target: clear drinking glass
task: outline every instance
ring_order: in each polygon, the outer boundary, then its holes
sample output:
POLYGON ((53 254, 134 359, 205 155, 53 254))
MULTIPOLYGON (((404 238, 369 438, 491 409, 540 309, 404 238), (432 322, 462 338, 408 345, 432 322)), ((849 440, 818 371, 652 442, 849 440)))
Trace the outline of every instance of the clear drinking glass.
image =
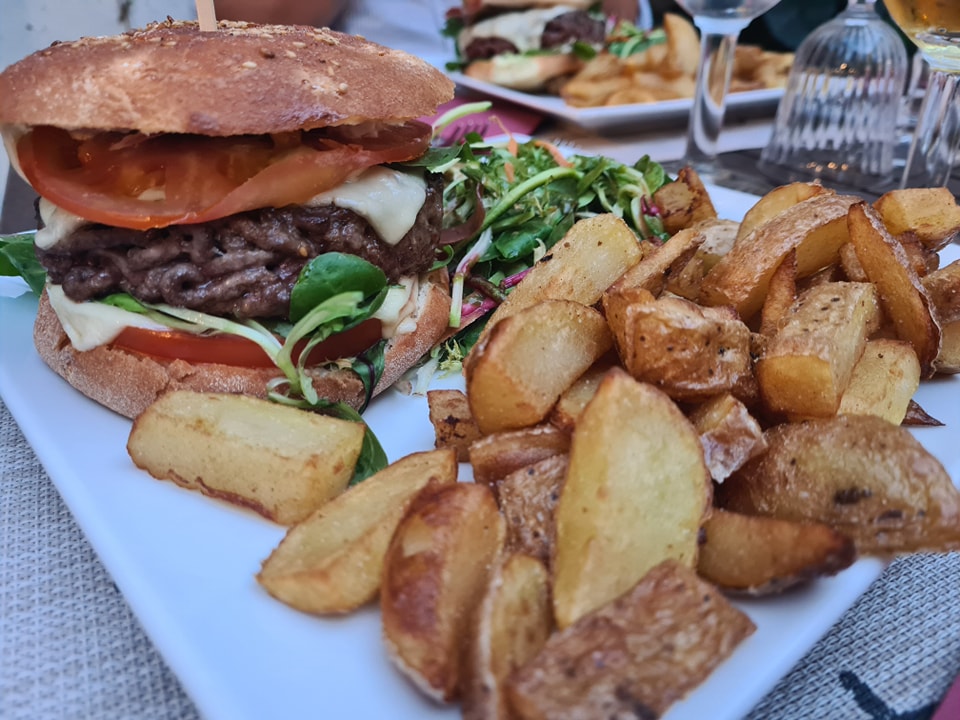
POLYGON ((761 153, 760 168, 766 175, 779 181, 806 180, 820 178, 856 187, 868 187, 893 178, 893 158, 908 62, 904 43, 892 27, 875 12, 875 0, 850 0, 847 9, 809 34, 797 50, 784 95, 779 106, 770 141, 761 153))
POLYGON ((960 146, 960 0, 885 0, 885 5, 891 17, 903 31, 916 45, 931 67, 925 96, 901 182, 901 186, 943 186, 947 184, 960 146))
POLYGON ((754 19, 778 4, 779 0, 677 0, 678 4, 691 16, 701 35, 701 53, 693 105, 689 123, 686 150, 683 163, 691 165, 706 180, 713 179, 717 173, 716 160, 718 139, 722 128, 726 97, 730 82, 736 45, 740 32, 754 19))

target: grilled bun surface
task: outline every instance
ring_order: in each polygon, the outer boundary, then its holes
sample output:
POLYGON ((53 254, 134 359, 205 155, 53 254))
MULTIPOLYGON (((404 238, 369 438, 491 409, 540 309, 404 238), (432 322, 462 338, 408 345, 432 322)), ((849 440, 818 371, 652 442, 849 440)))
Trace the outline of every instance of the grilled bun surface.
POLYGON ((200 32, 197 23, 169 21, 115 36, 86 38, 55 44, 12 65, 0 75, 0 123, 25 126, 50 125, 70 130, 137 131, 145 134, 180 133, 220 136, 276 133, 339 125, 349 125, 373 119, 393 123, 426 115, 452 96, 453 84, 443 73, 414 57, 359 38, 323 28, 259 25, 221 20, 218 32, 200 32))

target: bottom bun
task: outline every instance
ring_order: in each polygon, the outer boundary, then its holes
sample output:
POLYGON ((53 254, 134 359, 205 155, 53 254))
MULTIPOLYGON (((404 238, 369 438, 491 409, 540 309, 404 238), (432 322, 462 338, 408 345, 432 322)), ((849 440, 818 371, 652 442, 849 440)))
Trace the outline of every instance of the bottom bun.
POLYGON ((464 74, 472 78, 500 86, 523 91, 533 91, 542 89, 551 80, 558 77, 575 73, 582 67, 582 62, 572 54, 522 55, 509 54, 495 56, 489 59, 472 61, 464 70, 464 74))
MULTIPOLYGON (((241 394, 265 398, 268 382, 282 375, 278 368, 253 368, 165 359, 107 345, 81 352, 73 347, 44 291, 41 296, 34 328, 34 342, 41 359, 78 391, 102 405, 128 418, 135 418, 165 392, 177 390, 241 394)), ((417 329, 390 339, 385 350, 384 372, 374 391, 375 395, 385 390, 430 350, 446 329, 450 304, 446 272, 442 270, 425 277, 420 282, 414 319, 417 329)), ((314 368, 310 373, 319 396, 335 402, 343 402, 360 409, 364 400, 364 389, 360 377, 349 368, 314 368)))

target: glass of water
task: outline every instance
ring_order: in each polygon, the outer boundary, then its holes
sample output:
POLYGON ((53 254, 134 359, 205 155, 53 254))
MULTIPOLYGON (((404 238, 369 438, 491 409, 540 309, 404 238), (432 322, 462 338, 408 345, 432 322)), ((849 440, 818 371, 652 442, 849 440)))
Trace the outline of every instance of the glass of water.
POLYGON ((751 21, 776 5, 781 0, 677 0, 678 4, 691 16, 701 35, 701 53, 693 105, 690 117, 684 163, 692 166, 704 180, 713 180, 717 174, 716 160, 718 139, 722 128, 726 97, 729 87, 737 41, 741 32, 751 21))

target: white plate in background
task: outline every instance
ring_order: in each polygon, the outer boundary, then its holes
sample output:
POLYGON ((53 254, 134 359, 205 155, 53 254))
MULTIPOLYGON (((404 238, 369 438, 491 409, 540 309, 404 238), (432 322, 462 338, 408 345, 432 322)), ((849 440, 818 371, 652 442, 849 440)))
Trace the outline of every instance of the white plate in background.
MULTIPOLYGON (((527 107, 590 130, 611 130, 654 126, 681 119, 686 121, 692 105, 692 99, 680 99, 657 102, 582 108, 569 105, 560 97, 522 92, 472 78, 453 71, 450 76, 457 84, 472 91, 527 107)), ((739 112, 755 114, 765 113, 772 116, 783 93, 782 88, 729 93, 727 97, 726 110, 728 114, 739 112)))

